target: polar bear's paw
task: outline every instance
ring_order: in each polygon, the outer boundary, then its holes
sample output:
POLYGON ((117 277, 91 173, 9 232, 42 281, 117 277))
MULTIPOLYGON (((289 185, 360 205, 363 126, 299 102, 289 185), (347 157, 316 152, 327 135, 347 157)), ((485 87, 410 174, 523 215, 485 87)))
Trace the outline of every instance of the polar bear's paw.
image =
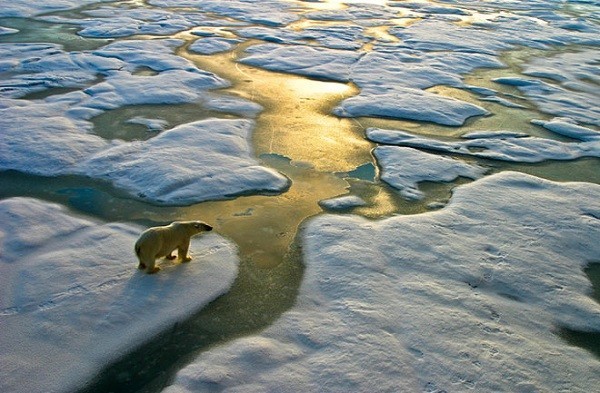
POLYGON ((147 270, 148 275, 149 274, 153 274, 156 273, 161 270, 161 268, 157 266, 156 266, 151 269, 147 270))

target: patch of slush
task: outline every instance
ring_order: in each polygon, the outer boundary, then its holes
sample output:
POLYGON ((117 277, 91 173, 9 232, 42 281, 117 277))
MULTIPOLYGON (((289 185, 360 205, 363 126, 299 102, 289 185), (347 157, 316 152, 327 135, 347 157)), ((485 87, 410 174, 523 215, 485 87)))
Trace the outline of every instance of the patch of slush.
POLYGON ((371 140, 378 143, 418 148, 453 154, 457 154, 506 161, 524 163, 535 163, 550 160, 572 160, 584 157, 600 157, 600 133, 590 129, 562 121, 556 120, 549 122, 537 120, 533 123, 542 125, 551 131, 576 139, 581 139, 577 142, 563 142, 551 139, 532 137, 523 134, 504 131, 492 132, 476 132, 465 134, 459 141, 444 141, 412 134, 404 131, 388 130, 373 128, 367 129, 367 137, 371 140))
POLYGON ((193 363, 182 369, 165 393, 183 393, 218 390, 295 392, 302 391, 391 391, 461 391, 466 390, 507 392, 522 391, 595 391, 600 364, 589 352, 566 344, 553 330, 561 326, 597 332, 600 325, 600 305, 590 298, 591 286, 582 269, 600 254, 600 203, 600 186, 587 183, 557 183, 506 171, 457 188, 449 205, 440 211, 410 216, 397 216, 376 222, 356 216, 322 215, 307 223, 304 233, 304 259, 306 268, 296 305, 269 328, 254 336, 242 338, 203 353, 193 363))
POLYGON ((257 192, 277 193, 289 187, 289 180, 274 170, 260 166, 258 160, 252 157, 248 139, 255 123, 251 120, 217 119, 208 119, 178 126, 166 131, 149 140, 124 143, 97 153, 79 165, 76 170, 79 174, 110 181, 117 186, 143 199, 148 199, 156 203, 175 205, 186 205, 202 201, 218 199, 257 192))
POLYGON ((407 199, 420 200, 425 196, 418 188, 418 183, 423 181, 442 182, 449 182, 461 177, 476 179, 482 177, 487 170, 477 165, 467 163, 460 160, 435 154, 426 153, 413 148, 390 146, 382 146, 375 148, 373 153, 382 169, 380 177, 384 181, 400 191, 401 195, 407 199))
POLYGON ((0 391, 5 392, 72 392, 79 388, 106 365, 196 312, 229 289, 236 277, 239 263, 235 245, 213 233, 194 238, 190 248, 193 259, 188 265, 165 261, 159 263, 163 268, 157 275, 148 275, 138 270, 133 245, 144 228, 126 224, 106 224, 75 216, 57 205, 29 198, 13 198, 0 201, 0 283, 0 353, 0 391))

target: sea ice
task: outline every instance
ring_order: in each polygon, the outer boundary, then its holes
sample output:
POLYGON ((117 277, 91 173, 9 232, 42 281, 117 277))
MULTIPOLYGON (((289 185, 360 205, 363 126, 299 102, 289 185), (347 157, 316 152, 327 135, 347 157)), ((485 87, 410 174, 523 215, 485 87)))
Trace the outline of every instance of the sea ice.
POLYGON ((0 127, 2 136, 0 140, 0 170, 15 170, 38 175, 51 176, 73 173, 74 169, 80 162, 98 151, 109 148, 113 143, 90 133, 92 124, 63 115, 69 107, 61 102, 49 104, 24 100, 0 99, 0 127))
POLYGON ((572 119, 557 117, 549 121, 547 121, 536 119, 532 120, 531 123, 541 126, 557 134, 584 141, 600 140, 600 131, 596 131, 589 128, 577 125, 572 119))
POLYGON ((46 13, 78 8, 90 4, 105 2, 112 2, 112 0, 69 0, 34 2, 27 0, 10 0, 12 1, 2 3, 2 7, 0 7, 0 17, 31 17, 46 13))
POLYGON ((250 155, 249 136, 254 126, 254 121, 241 119, 208 119, 178 126, 166 131, 149 140, 124 143, 97 153, 77 166, 77 172, 83 175, 107 180, 137 196, 157 203, 173 205, 185 205, 213 199, 218 199, 256 192, 276 193, 286 189, 289 185, 289 180, 274 170, 260 166, 258 161, 250 155))
POLYGON ((241 40, 228 38, 218 37, 205 37, 197 40, 187 48, 192 52, 207 55, 214 54, 230 50, 237 44, 241 42, 241 40))
POLYGON ((299 16, 290 9, 295 6, 288 1, 266 0, 231 0, 227 1, 217 0, 204 0, 200 2, 193 0, 150 0, 149 4, 154 6, 167 7, 185 7, 192 8, 246 22, 269 26, 283 26, 298 20, 299 16))
POLYGON ((231 242, 213 233, 194 238, 190 248, 193 259, 188 265, 169 261, 159 262, 164 269, 153 277, 138 270, 133 245, 144 228, 128 224, 103 223, 77 216, 57 205, 29 198, 12 198, 0 201, 0 325, 0 392, 72 392, 79 388, 104 366, 200 309, 230 288, 237 274, 238 261, 236 248, 231 242))
POLYGON ((319 205, 324 208, 330 210, 345 210, 356 207, 365 206, 367 203, 361 198, 355 195, 346 195, 338 197, 319 201, 319 205))
MULTIPOLYGON (((239 97, 227 96, 206 90, 228 86, 229 82, 198 68, 191 62, 172 53, 183 41, 170 39, 116 41, 92 52, 65 52, 56 44, 0 44, 0 52, 6 55, 0 68, 12 76, 0 82, 0 102, 0 123, 3 133, 0 143, 0 170, 14 170, 44 176, 70 175, 74 174, 110 180, 143 198, 164 204, 186 204, 212 199, 221 199, 241 194, 260 192, 281 192, 289 186, 287 178, 259 165, 251 156, 251 149, 248 143, 253 126, 253 122, 241 120, 207 121, 169 130, 149 141, 139 142, 109 141, 93 134, 92 117, 127 105, 197 103, 210 110, 254 118, 262 109, 259 105, 239 97), (32 93, 48 91, 55 87, 84 88, 65 93, 60 91, 38 100, 17 99, 32 93), (144 168, 138 168, 139 162, 148 162, 144 168), (230 171, 216 171, 226 166, 230 171), (185 145, 176 145, 184 139, 185 145), (157 178, 156 172, 164 175, 157 178)), ((159 119, 152 119, 155 126, 159 119)))
POLYGON ((600 56, 600 51, 596 48, 583 48, 575 52, 565 52, 546 58, 534 58, 526 64, 523 73, 531 78, 513 77, 496 78, 494 82, 516 86, 520 90, 543 111, 558 116, 569 117, 580 122, 600 126, 600 110, 597 105, 600 100, 597 86, 600 81, 597 69, 597 63, 600 56), (542 77, 554 81, 553 83, 542 80, 542 77))
POLYGON ((485 168, 448 157, 424 152, 412 148, 391 146, 381 146, 374 149, 374 155, 379 165, 382 169, 380 177, 384 181, 400 191, 401 195, 408 199, 423 199, 423 194, 418 188, 418 183, 423 181, 446 182, 452 181, 459 177, 464 177, 475 179, 482 177, 487 172, 485 168))
POLYGON ((250 47, 245 51, 248 55, 239 60, 240 62, 271 70, 292 73, 317 78, 324 78, 336 81, 346 82, 350 80, 350 67, 360 58, 361 54, 353 51, 338 50, 316 47, 299 45, 289 46, 273 44, 262 44, 250 47))
POLYGON ((342 117, 349 117, 368 116, 398 118, 432 122, 444 125, 455 126, 460 126, 470 117, 488 114, 486 110, 481 107, 455 99, 441 96, 418 89, 394 87, 388 92, 383 89, 363 89, 360 95, 347 99, 334 109, 332 113, 342 117))
POLYGON ((600 254, 600 186, 588 183, 555 183, 517 173, 503 172, 457 188, 448 206, 430 213, 373 221, 355 216, 322 215, 310 221, 304 229, 304 277, 295 306, 265 331, 210 349, 180 371, 166 393, 185 393, 216 390, 297 392, 382 391, 595 391, 600 365, 591 353, 568 344, 555 332, 562 327, 598 332, 600 321, 600 305, 590 297, 591 286, 582 269, 600 254))
MULTIPOLYGON (((600 157, 600 137, 576 142, 562 142, 557 140, 526 136, 522 134, 504 131, 492 132, 477 132, 464 135, 460 141, 446 141, 415 135, 404 131, 386 130, 371 127, 367 132, 367 137, 371 140, 378 143, 426 149, 453 154, 457 154, 505 161, 525 163, 535 163, 547 160, 572 160, 583 157, 600 157)), ((572 132, 570 136, 576 138, 576 133, 572 132)))

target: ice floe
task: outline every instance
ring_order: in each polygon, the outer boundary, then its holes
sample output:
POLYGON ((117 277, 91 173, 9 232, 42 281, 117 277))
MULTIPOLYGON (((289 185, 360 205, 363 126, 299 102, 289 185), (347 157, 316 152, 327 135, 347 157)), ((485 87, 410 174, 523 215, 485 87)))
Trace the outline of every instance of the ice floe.
POLYGON ((181 125, 163 132, 152 139, 121 144, 99 152, 80 164, 76 169, 79 174, 107 180, 137 196, 158 203, 173 205, 185 205, 208 200, 258 192, 276 193, 286 189, 289 185, 289 180, 274 170, 260 166, 257 160, 250 155, 249 137, 255 123, 250 120, 209 119, 181 125))
POLYGON ((0 391, 5 392, 72 392, 79 388, 104 366, 200 309, 230 288, 237 274, 238 260, 236 246, 215 233, 194 238, 190 248, 193 259, 188 265, 167 261, 159 262, 163 269, 159 274, 151 276, 138 270, 133 245, 143 228, 134 225, 97 222, 73 215, 58 205, 27 198, 12 198, 0 201, 0 268, 2 272, 0 279, 0 352, 0 391))
MULTIPOLYGON (((534 163, 549 160, 572 160, 583 157, 600 157, 600 138, 589 138, 589 135, 593 135, 594 131, 583 127, 569 127, 570 137, 575 138, 579 136, 584 140, 580 142, 563 142, 558 140, 527 136, 523 134, 503 131, 493 132, 476 132, 463 135, 461 139, 456 141, 444 141, 436 139, 412 134, 404 131, 388 130, 373 128, 367 129, 367 135, 370 140, 379 143, 432 150, 452 154, 456 154, 514 162, 527 163, 534 163)), ((554 121, 555 127, 547 126, 550 131, 559 129, 554 121)), ((563 125, 560 130, 566 129, 563 125)), ((568 132, 563 130, 563 134, 568 132)))
POLYGON ((345 210, 350 209, 356 207, 365 206, 367 203, 363 199, 358 196, 354 195, 346 195, 330 199, 319 201, 319 205, 324 208, 330 210, 345 210))
POLYGON ((334 110, 334 114, 345 117, 378 116, 435 122, 444 125, 462 125, 467 118, 487 114, 486 110, 478 106, 454 99, 441 96, 421 90, 439 84, 462 86, 460 75, 469 72, 478 67, 499 67, 503 65, 495 58, 481 54, 468 54, 454 53, 422 55, 412 50, 397 48, 388 48, 384 51, 367 53, 300 45, 261 44, 247 48, 247 57, 241 58, 241 62, 267 69, 344 82, 352 81, 362 88, 359 95, 345 100, 334 110))
POLYGON ((221 52, 230 50, 237 44, 241 42, 241 40, 228 38, 218 37, 205 37, 197 40, 188 47, 189 50, 193 52, 205 55, 213 54, 221 52))
POLYGON ((331 79, 337 81, 346 82, 350 80, 350 67, 360 58, 361 54, 353 51, 338 50, 316 47, 299 45, 289 46, 273 44, 254 45, 246 50, 247 55, 239 60, 243 63, 271 70, 280 71, 308 76, 310 77, 331 79))
POLYGON ((423 193, 418 190, 418 183, 425 181, 447 182, 452 181, 459 177, 464 177, 475 179, 483 176, 487 170, 483 167, 452 158, 420 151, 414 148, 390 146, 381 146, 374 149, 374 155, 382 169, 380 178, 384 181, 400 191, 401 195, 408 199, 423 199, 423 193))
POLYGON ((600 140, 600 131, 593 130, 589 128, 578 125, 572 119, 566 118, 561 118, 557 117, 549 121, 534 119, 530 122, 533 124, 539 125, 557 134, 584 141, 600 140))
POLYGON ((383 92, 376 88, 372 93, 370 89, 363 89, 360 95, 347 99, 334 109, 333 113, 342 117, 370 116, 396 118, 433 122, 444 125, 460 126, 470 117, 488 114, 487 110, 479 106, 455 99, 441 96, 418 89, 396 87, 389 92, 383 92))
POLYGON ((90 133, 92 124, 64 115, 69 106, 59 102, 50 104, 23 100, 16 100, 0 99, 0 127, 2 134, 0 141, 0 170, 15 170, 43 176, 54 176, 73 173, 75 167, 82 161, 98 151, 111 147, 112 143, 90 133))
POLYGON ((398 216, 376 222, 354 216, 323 215, 309 222, 304 231, 306 270, 296 305, 272 326, 257 335, 238 339, 200 355, 193 363, 182 369, 165 393, 197 392, 215 389, 294 392, 301 391, 391 391, 518 391, 595 390, 600 365, 590 352, 568 345, 555 333, 559 326, 597 332, 600 325, 600 307, 589 295, 592 288, 582 269, 600 253, 597 239, 600 234, 600 186, 586 183, 555 183, 507 171, 457 188, 448 206, 440 211, 413 216, 398 216))

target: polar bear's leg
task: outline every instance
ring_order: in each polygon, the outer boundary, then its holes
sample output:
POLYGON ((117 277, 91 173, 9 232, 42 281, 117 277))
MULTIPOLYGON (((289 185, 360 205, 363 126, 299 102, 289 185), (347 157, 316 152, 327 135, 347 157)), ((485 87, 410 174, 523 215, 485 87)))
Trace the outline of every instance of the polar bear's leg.
POLYGON ((190 239, 188 239, 188 240, 184 242, 179 246, 178 247, 178 256, 182 263, 183 262, 187 262, 191 261, 191 257, 188 256, 188 252, 190 243, 190 239))
POLYGON ((175 259, 176 257, 173 253, 173 251, 172 251, 167 255, 165 257, 166 259, 171 260, 175 259))
POLYGON ((145 271, 149 274, 153 274, 161 270, 160 267, 156 266, 155 265, 155 261, 153 258, 151 262, 149 261, 146 263, 145 263, 147 267, 145 271))

